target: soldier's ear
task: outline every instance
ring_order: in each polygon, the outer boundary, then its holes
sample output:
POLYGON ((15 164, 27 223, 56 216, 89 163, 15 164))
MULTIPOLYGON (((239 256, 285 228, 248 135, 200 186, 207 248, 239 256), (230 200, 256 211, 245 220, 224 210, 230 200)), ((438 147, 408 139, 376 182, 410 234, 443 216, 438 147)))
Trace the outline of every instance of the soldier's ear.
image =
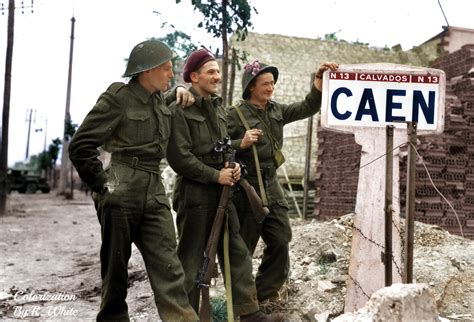
POLYGON ((191 72, 190 77, 192 82, 197 82, 198 80, 198 76, 200 75, 196 72, 191 72))

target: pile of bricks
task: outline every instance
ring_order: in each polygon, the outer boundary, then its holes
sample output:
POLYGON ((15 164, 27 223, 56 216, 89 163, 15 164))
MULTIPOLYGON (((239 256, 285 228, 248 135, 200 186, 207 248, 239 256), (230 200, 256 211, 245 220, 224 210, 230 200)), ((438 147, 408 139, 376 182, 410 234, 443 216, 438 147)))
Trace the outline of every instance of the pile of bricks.
MULTIPOLYGON (((446 116, 445 129, 443 135, 434 135, 419 138, 417 148, 420 153, 434 183, 438 189, 451 204, 456 213, 451 208, 435 190, 432 185, 421 161, 417 161, 415 220, 440 226, 452 233, 460 235, 462 230, 466 238, 474 239, 474 45, 466 45, 461 50, 442 57, 433 63, 433 67, 444 70, 447 76, 445 111, 446 116)), ((401 198, 402 213, 404 213, 406 182, 406 157, 401 160, 400 170, 401 176, 401 198)))
MULTIPOLYGON (((440 226, 454 234, 461 234, 461 228, 466 238, 474 239, 474 45, 466 45, 460 50, 440 58, 433 63, 432 67, 444 70, 447 78, 446 95, 446 115, 445 130, 443 134, 419 137, 417 148, 437 189, 447 198, 456 212, 457 216, 432 185, 421 160, 417 160, 416 175, 416 195, 415 220, 440 226)), ((354 211, 356 198, 358 169, 359 161, 354 160, 358 148, 357 158, 360 158, 360 148, 355 142, 353 136, 331 133, 321 129, 319 136, 319 158, 317 166, 316 193, 314 216, 321 219, 334 218, 354 211), (347 153, 338 152, 339 149, 348 149, 347 153)), ((400 191, 401 213, 404 217, 405 209, 407 158, 405 154, 400 161, 400 191)))
POLYGON ((354 211, 356 200, 361 151, 360 145, 356 144, 353 134, 346 134, 329 131, 318 128, 318 149, 317 168, 315 182, 315 203, 313 215, 319 219, 329 219, 336 218, 354 211))

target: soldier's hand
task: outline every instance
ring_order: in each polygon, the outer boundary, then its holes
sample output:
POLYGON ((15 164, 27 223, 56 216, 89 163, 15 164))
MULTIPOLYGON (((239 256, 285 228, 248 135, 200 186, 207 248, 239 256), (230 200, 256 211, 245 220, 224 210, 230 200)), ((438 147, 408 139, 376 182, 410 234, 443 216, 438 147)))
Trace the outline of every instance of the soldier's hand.
POLYGON ((220 170, 218 181, 219 184, 229 186, 234 186, 236 182, 240 181, 241 171, 240 166, 237 162, 234 167, 235 168, 228 168, 228 163, 226 163, 226 167, 220 170))
POLYGON ((336 71, 339 66, 340 65, 334 62, 323 62, 318 68, 315 74, 314 85, 317 90, 322 91, 322 81, 323 73, 327 70, 336 71))
POLYGON ((179 85, 176 89, 176 104, 185 107, 191 106, 195 101, 194 95, 189 91, 185 88, 179 85))
POLYGON ((240 148, 245 149, 249 148, 250 147, 257 142, 262 135, 263 135, 263 131, 259 129, 251 129, 246 131, 240 145, 240 148))

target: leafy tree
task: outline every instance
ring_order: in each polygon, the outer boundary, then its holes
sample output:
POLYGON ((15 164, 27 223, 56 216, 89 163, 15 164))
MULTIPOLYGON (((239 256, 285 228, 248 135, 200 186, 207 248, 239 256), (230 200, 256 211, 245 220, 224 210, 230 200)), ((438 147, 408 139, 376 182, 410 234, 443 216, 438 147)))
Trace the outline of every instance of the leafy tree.
MULTIPOLYGON (((167 34, 163 37, 156 39, 163 42, 169 46, 172 50, 178 53, 172 60, 175 77, 176 77, 176 70, 177 65, 183 62, 183 57, 187 57, 193 51, 197 49, 196 45, 191 42, 191 37, 185 33, 180 31, 175 30, 167 34)), ((172 85, 175 85, 177 79, 173 79, 172 85)), ((168 23, 163 23, 162 26, 163 27, 168 23)), ((173 29, 174 29, 174 25, 170 25, 173 29)))
MULTIPOLYGON (((233 32, 236 33, 238 41, 245 39, 248 33, 248 28, 252 26, 251 19, 252 10, 258 14, 257 10, 249 5, 248 0, 190 0, 195 10, 199 11, 203 16, 203 20, 198 25, 199 28, 203 28, 210 33, 216 38, 222 38, 222 89, 221 93, 223 100, 223 105, 227 106, 228 88, 229 61, 229 52, 228 35, 233 32)), ((175 0, 178 5, 182 0, 175 0)))
POLYGON ((336 36, 337 32, 331 32, 333 33, 328 33, 324 35, 324 40, 331 41, 337 41, 338 39, 337 34, 336 36))
POLYGON ((48 153, 51 159, 53 169, 54 168, 55 168, 56 163, 59 156, 60 147, 62 144, 62 142, 60 138, 59 137, 55 139, 54 139, 48 148, 48 153))
POLYGON ((72 121, 69 117, 65 122, 65 127, 64 131, 66 135, 67 141, 71 141, 70 140, 77 130, 78 124, 72 122, 72 121))
POLYGON ((62 141, 58 138, 51 141, 53 142, 49 146, 47 151, 44 151, 36 155, 32 155, 27 162, 17 162, 14 164, 14 168, 21 169, 28 169, 38 173, 43 173, 47 179, 51 179, 51 175, 52 171, 55 167, 57 160, 59 156, 60 146, 62 145, 62 141))

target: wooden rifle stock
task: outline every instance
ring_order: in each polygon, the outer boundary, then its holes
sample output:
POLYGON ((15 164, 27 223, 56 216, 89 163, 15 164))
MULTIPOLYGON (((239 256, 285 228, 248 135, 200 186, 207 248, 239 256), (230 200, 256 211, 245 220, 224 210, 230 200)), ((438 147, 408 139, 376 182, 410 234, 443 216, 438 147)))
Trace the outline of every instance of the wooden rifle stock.
POLYGON ((245 179, 241 177, 239 184, 244 190, 246 194, 250 204, 253 213, 258 224, 261 224, 269 214, 270 212, 268 208, 264 206, 262 200, 258 195, 254 187, 245 179))
POLYGON ((196 281, 196 286, 201 289, 202 301, 200 309, 200 321, 211 322, 211 309, 209 291, 210 283, 214 273, 213 271, 217 250, 219 240, 227 207, 230 199, 231 187, 229 186, 223 186, 221 195, 211 231, 205 249, 203 262, 196 281))

